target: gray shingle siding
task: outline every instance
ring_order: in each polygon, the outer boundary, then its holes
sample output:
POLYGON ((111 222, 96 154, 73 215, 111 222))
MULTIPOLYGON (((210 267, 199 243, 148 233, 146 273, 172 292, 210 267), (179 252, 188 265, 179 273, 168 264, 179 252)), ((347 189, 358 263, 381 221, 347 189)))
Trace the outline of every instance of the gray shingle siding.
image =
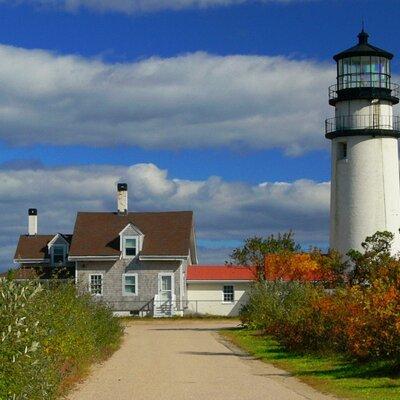
POLYGON ((174 278, 176 301, 180 300, 181 292, 181 283, 187 284, 181 280, 181 272, 186 269, 187 262, 177 261, 140 261, 136 259, 134 261, 121 259, 121 260, 109 262, 93 261, 83 261, 77 262, 77 281, 78 287, 82 290, 88 290, 89 282, 89 276, 92 274, 103 274, 103 294, 100 298, 106 303, 115 311, 136 311, 140 310, 153 300, 158 291, 158 275, 162 272, 169 272, 174 273, 174 278), (138 273, 138 296, 123 295, 122 278, 123 274, 129 272, 138 273))

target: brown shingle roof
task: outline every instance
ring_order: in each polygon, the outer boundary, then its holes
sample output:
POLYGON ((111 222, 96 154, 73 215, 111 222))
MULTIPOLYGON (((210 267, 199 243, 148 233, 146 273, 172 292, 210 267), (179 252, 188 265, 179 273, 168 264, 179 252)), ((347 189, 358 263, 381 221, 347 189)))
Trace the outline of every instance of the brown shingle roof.
MULTIPOLYGON (((45 260, 49 259, 47 244, 53 239, 55 235, 37 235, 33 236, 25 235, 21 235, 18 242, 17 248, 15 254, 14 259, 18 260, 23 259, 45 260)), ((71 235, 61 235, 69 242, 71 242, 71 235)))
POLYGON ((181 211, 177 212, 147 212, 143 213, 133 212, 123 215, 107 212, 79 212, 76 221, 69 256, 120 256, 119 233, 130 223, 136 226, 145 236, 141 255, 184 256, 189 255, 190 241, 193 223, 193 213, 189 211, 181 211))

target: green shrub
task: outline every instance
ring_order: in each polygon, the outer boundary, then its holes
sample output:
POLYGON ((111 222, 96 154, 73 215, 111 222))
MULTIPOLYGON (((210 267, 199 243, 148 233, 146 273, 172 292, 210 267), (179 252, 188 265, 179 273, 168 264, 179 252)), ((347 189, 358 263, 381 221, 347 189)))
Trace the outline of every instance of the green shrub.
POLYGON ((0 399, 28 399, 33 400, 54 399, 63 389, 69 378, 82 374, 90 363, 105 356, 117 347, 121 338, 122 330, 119 320, 113 317, 111 311, 101 304, 93 301, 89 295, 77 295, 74 285, 53 283, 46 288, 36 282, 18 283, 12 280, 0 279, 0 332, 1 336, 0 351, 0 399))
POLYGON ((270 282, 266 281, 255 284, 250 292, 248 305, 243 308, 241 315, 242 323, 252 328, 262 330, 265 334, 274 335, 283 344, 288 348, 301 350, 314 349, 317 341, 323 344, 325 331, 323 323, 318 323, 318 315, 312 305, 324 296, 323 289, 308 283, 302 283, 294 281, 288 282, 278 280, 270 282))

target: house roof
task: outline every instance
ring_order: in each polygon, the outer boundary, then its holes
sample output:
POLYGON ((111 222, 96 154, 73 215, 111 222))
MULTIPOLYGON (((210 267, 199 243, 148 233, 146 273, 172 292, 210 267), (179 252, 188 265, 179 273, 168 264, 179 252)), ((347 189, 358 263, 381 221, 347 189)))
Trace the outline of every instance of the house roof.
POLYGON ((120 256, 120 246, 119 233, 130 223, 137 227, 144 235, 143 247, 140 255, 145 256, 188 256, 191 243, 191 238, 193 226, 193 211, 177 211, 175 212, 130 212, 124 215, 112 212, 79 212, 77 216, 69 256, 76 257, 83 256, 120 256))
MULTIPOLYGON (((36 235, 32 236, 26 235, 21 235, 19 239, 16 251, 14 257, 15 260, 45 260, 49 259, 48 247, 47 246, 50 241, 57 235, 55 234, 51 235, 36 235)), ((61 234, 67 241, 69 244, 71 241, 72 235, 66 234, 61 234)))
POLYGON ((256 275, 254 270, 250 267, 239 266, 229 265, 192 265, 188 267, 187 274, 187 280, 190 281, 251 281, 255 280, 256 275))

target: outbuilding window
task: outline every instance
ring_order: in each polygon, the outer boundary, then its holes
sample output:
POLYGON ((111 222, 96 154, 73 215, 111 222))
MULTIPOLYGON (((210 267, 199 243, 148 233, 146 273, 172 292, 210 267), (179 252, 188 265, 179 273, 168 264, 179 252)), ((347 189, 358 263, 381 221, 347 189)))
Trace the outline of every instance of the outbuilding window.
POLYGON ((234 302, 234 286, 232 285, 224 285, 223 288, 223 302, 226 303, 230 303, 234 302))

